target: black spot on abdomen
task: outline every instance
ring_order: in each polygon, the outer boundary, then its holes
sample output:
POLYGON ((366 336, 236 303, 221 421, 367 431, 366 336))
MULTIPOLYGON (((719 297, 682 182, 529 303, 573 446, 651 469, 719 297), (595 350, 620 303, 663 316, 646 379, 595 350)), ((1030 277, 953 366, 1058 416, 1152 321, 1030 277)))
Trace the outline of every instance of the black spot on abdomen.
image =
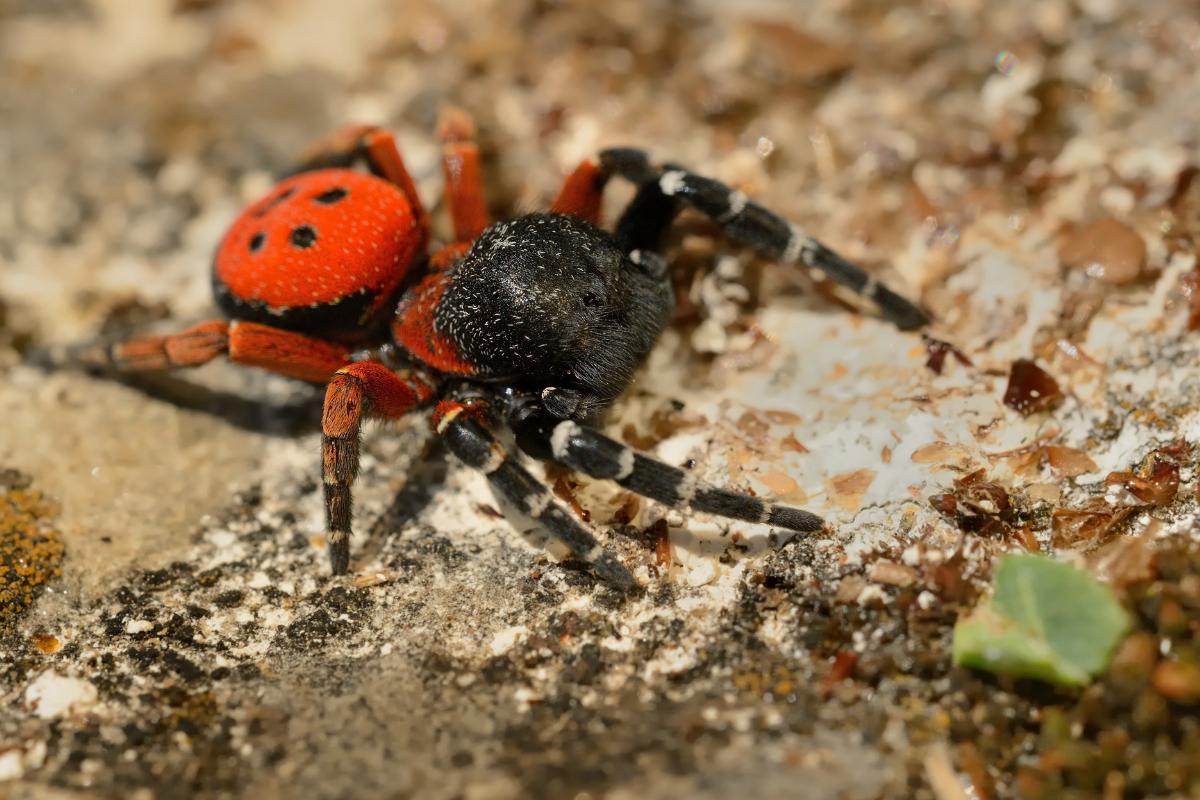
POLYGON ((334 187, 311 198, 316 202, 323 205, 333 205, 345 198, 348 194, 348 190, 343 187, 334 187))
POLYGON ((261 250, 265 242, 265 233, 261 231, 254 233, 250 239, 248 244, 248 248, 251 253, 256 253, 261 250))
POLYGON ((289 242, 295 247, 302 249, 306 249, 312 247, 315 243, 317 239, 317 232, 312 226, 306 225, 302 225, 295 228, 293 228, 289 236, 289 242))
POLYGON ((271 210, 284 201, 291 197, 295 192, 295 187, 289 187, 254 212, 254 216, 260 218, 264 216, 271 210))

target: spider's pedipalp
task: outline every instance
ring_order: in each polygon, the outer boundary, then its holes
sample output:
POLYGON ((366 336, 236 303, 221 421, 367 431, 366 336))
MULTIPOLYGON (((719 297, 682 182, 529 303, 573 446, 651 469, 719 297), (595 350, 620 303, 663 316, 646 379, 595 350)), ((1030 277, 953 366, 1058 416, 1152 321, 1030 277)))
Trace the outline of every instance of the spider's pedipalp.
POLYGON ((756 497, 703 483, 686 471, 640 453, 590 428, 571 420, 559 421, 542 414, 510 415, 510 422, 523 449, 535 458, 551 460, 595 478, 611 480, 636 493, 672 507, 689 508, 723 517, 770 525, 800 532, 814 532, 824 528, 824 520, 810 512, 762 500, 756 497))
POLYGON ((554 538, 562 542, 579 558, 591 566, 606 583, 622 591, 630 591, 638 587, 637 582, 619 560, 597 540, 591 532, 555 501, 549 489, 538 481, 508 454, 480 419, 480 405, 467 405, 452 401, 444 401, 437 406, 434 425, 452 453, 467 465, 483 472, 495 490, 524 513, 540 522, 554 538))
POLYGON ((927 325, 930 319, 923 310, 791 223, 721 182, 672 164, 656 165, 639 149, 620 148, 602 151, 599 157, 602 167, 613 174, 618 174, 639 186, 639 191, 617 225, 617 239, 628 247, 652 247, 656 245, 684 202, 709 217, 732 238, 784 263, 801 264, 874 302, 886 318, 903 330, 912 330, 927 325))

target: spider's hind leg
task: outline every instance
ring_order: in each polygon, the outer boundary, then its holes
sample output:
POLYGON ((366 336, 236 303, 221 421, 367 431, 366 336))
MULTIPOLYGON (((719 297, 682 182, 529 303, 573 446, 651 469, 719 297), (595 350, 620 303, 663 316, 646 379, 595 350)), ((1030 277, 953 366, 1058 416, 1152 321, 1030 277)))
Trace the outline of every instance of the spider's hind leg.
POLYGON ((263 368, 281 375, 318 383, 326 382, 339 368, 350 362, 350 351, 341 345, 291 331, 251 322, 219 320, 208 320, 171 335, 140 335, 115 341, 96 340, 35 350, 29 354, 28 363, 47 369, 76 369, 104 374, 121 374, 170 371, 198 367, 220 358, 227 358, 234 363, 263 368))
POLYGON ((571 420, 556 420, 544 414, 524 414, 517 412, 510 421, 522 449, 535 458, 553 461, 592 477, 611 480, 636 493, 671 507, 692 509, 728 518, 765 524, 800 532, 815 532, 824 528, 824 521, 815 514, 701 482, 685 471, 638 452, 592 429, 571 420))
POLYGON ((747 244, 771 258, 790 264, 800 264, 824 274, 837 283, 874 302, 885 317, 904 330, 918 329, 931 320, 921 308, 781 217, 717 180, 699 175, 676 165, 655 165, 641 149, 615 148, 600 152, 600 163, 606 172, 620 175, 640 187, 634 200, 617 225, 617 238, 631 248, 653 246, 673 220, 683 202, 713 219, 732 238, 747 244))

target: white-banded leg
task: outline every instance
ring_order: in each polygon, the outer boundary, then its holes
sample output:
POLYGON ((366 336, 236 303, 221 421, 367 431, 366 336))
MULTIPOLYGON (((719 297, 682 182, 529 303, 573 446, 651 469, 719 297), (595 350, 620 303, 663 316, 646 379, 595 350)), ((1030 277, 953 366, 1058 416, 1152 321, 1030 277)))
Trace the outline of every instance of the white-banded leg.
POLYGON ((595 478, 611 480, 636 493, 672 507, 687 508, 728 518, 766 524, 799 532, 815 532, 824 528, 824 521, 813 513, 704 483, 685 471, 638 452, 592 429, 571 420, 560 420, 537 413, 520 418, 518 413, 510 422, 522 448, 535 458, 548 459, 595 478))
POLYGON ((607 173, 620 175, 639 186, 639 192, 617 226, 617 238, 631 247, 652 247, 674 218, 682 201, 711 218, 732 238, 753 247, 768 257, 790 264, 800 264, 867 298, 876 304, 884 316, 902 330, 917 329, 931 322, 926 312, 788 221, 717 180, 699 175, 676 165, 652 163, 644 151, 626 148, 603 150, 599 156, 601 166, 607 173))
POLYGON ((467 465, 484 473, 495 490, 522 511, 542 524, 553 537, 567 546, 573 554, 588 564, 600 578, 614 588, 624 591, 634 590, 639 584, 613 553, 608 550, 568 511, 555 501, 549 489, 535 478, 508 453, 482 421, 482 403, 471 404, 443 400, 434 412, 434 426, 452 453, 467 465))

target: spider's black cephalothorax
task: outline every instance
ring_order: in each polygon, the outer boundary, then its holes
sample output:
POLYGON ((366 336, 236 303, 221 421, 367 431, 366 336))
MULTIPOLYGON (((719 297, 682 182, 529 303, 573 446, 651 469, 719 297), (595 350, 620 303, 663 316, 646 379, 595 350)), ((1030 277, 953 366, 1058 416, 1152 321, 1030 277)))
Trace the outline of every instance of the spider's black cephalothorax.
POLYGON ((638 585, 628 569, 503 446, 492 430, 507 424, 524 453, 622 486, 662 504, 803 532, 817 531, 824 523, 815 514, 702 482, 688 470, 661 462, 587 427, 588 419, 626 390, 672 315, 673 299, 666 263, 656 252, 678 212, 689 207, 711 218, 729 237, 785 264, 804 266, 869 299, 901 330, 919 328, 929 320, 922 310, 855 265, 739 191, 675 165, 654 163, 639 149, 612 149, 586 161, 569 176, 549 210, 490 225, 484 201, 473 124, 463 111, 449 109, 440 122, 446 195, 456 240, 425 258, 429 221, 392 137, 381 129, 350 125, 322 141, 301 169, 237 218, 213 260, 216 300, 234 318, 205 321, 179 333, 72 347, 40 354, 42 364, 104 367, 127 372, 195 367, 221 357, 327 386, 322 419, 322 459, 329 554, 334 574, 350 568, 351 488, 358 472, 360 428, 365 417, 392 418, 432 405, 434 428, 458 459, 486 474, 495 491, 535 520, 614 588, 629 589, 638 585), (614 175, 634 183, 637 192, 610 234, 598 227, 602 192, 614 175), (343 169, 361 157, 374 175, 343 169), (393 307, 389 341, 377 329, 393 307))
POLYGON ((584 220, 563 214, 531 214, 492 225, 483 233, 447 279, 445 292, 434 317, 436 328, 456 344, 462 356, 478 368, 478 378, 503 381, 542 392, 548 409, 555 416, 584 418, 622 393, 669 321, 673 305, 672 289, 659 260, 625 254, 609 234, 584 220))

